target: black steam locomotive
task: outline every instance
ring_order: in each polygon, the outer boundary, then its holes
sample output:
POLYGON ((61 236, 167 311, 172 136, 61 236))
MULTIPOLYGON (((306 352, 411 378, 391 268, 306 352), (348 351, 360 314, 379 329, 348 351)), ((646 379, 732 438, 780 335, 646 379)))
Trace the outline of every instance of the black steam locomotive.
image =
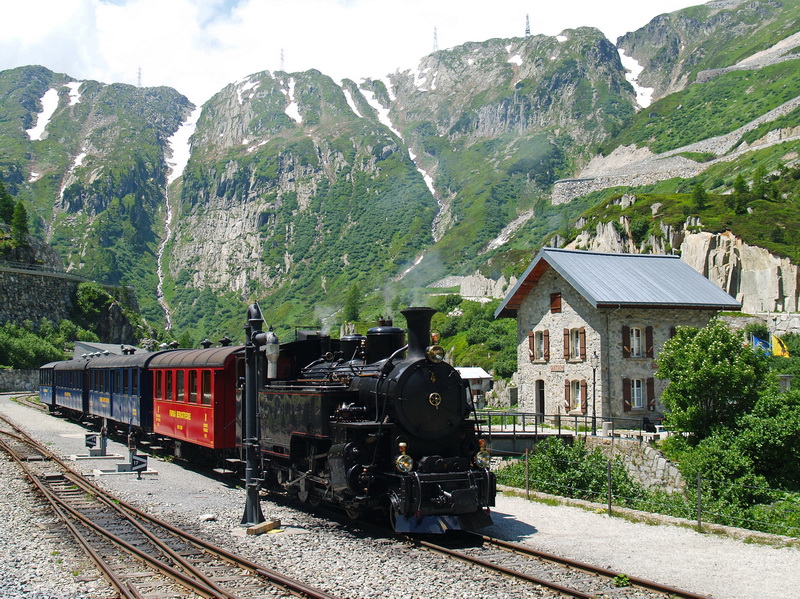
POLYGON ((388 512, 395 530, 405 532, 441 532, 452 529, 475 529, 491 524, 489 507, 494 505, 496 482, 473 409, 469 387, 453 367, 444 362, 444 350, 430 341, 430 324, 434 309, 410 308, 402 312, 408 322, 408 344, 403 330, 383 321, 364 336, 350 335, 337 340, 314 333, 300 334, 297 341, 281 344, 278 352, 271 352, 271 368, 258 392, 259 448, 260 464, 265 483, 279 486, 312 505, 324 502, 340 506, 353 518, 380 511, 388 512))

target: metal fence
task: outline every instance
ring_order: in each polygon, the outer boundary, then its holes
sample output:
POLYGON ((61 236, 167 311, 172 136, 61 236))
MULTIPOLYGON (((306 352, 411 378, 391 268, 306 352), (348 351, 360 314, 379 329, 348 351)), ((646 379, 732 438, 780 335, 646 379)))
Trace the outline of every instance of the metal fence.
POLYGON ((522 456, 505 462, 506 467, 498 470, 498 482, 525 490, 528 500, 532 491, 581 499, 601 504, 605 508, 599 508, 611 515, 615 508, 625 508, 686 519, 696 522, 697 529, 702 531, 705 524, 710 523, 800 538, 800 493, 774 488, 705 480, 700 476, 681 493, 670 493, 657 489, 648 490, 631 481, 622 459, 609 460, 588 451, 580 465, 554 456, 543 457, 533 449, 522 456), (724 498, 747 496, 750 500, 737 504, 724 498))
POLYGON ((487 432, 538 433, 555 433, 559 435, 570 434, 578 436, 585 436, 601 434, 605 436, 628 436, 645 438, 649 435, 663 433, 664 429, 660 419, 652 420, 646 417, 620 417, 606 418, 587 415, 570 415, 484 409, 475 411, 478 419, 485 422, 483 426, 487 432))

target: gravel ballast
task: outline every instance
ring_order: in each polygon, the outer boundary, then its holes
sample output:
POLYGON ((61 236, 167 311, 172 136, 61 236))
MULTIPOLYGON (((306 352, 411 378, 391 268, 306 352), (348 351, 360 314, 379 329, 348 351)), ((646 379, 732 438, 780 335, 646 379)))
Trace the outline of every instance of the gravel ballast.
MULTIPOLYGON (((245 498, 243 490, 206 477, 173 462, 151 459, 148 466, 159 474, 143 476, 142 481, 131 475, 100 476, 97 482, 125 500, 234 552, 241 552, 254 561, 300 579, 340 597, 422 598, 426 597, 481 598, 537 597, 546 595, 480 570, 466 570, 462 564, 425 552, 413 550, 388 539, 372 538, 353 528, 325 520, 285 504, 263 501, 264 516, 281 519, 281 533, 247 536, 240 525, 245 498)), ((687 527, 639 523, 566 505, 553 506, 498 494, 493 525, 482 532, 542 550, 721 599, 792 598, 800 596, 800 549, 749 543, 718 534, 701 534, 687 527)), ((46 513, 12 464, 7 461, 0 472, 0 596, 5 598, 68 599, 109 597, 109 588, 84 556, 70 545, 65 534, 56 535, 46 513)), ((83 427, 11 402, 9 395, 0 395, 0 412, 54 450, 64 455, 85 454, 83 427)), ((80 460, 73 463, 86 474, 95 469, 115 469, 118 460, 80 460)), ((127 455, 124 445, 110 441, 109 452, 127 455)))

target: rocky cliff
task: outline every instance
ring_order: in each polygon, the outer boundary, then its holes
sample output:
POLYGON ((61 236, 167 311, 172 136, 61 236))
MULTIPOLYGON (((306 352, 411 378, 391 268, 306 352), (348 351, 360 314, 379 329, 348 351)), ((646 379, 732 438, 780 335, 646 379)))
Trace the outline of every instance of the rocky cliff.
MULTIPOLYGON (((671 226, 661 223, 658 235, 650 235, 637 243, 632 233, 630 220, 623 216, 618 221, 598 222, 593 231, 582 231, 567 247, 618 253, 638 253, 644 249, 656 253, 678 252, 683 260, 742 303, 742 312, 754 314, 772 312, 798 312, 800 304, 800 273, 797 266, 787 258, 776 256, 762 248, 746 244, 730 232, 712 233, 699 230, 700 222, 695 218, 689 218, 681 226, 671 226)), ((625 207, 637 202, 635 196, 627 195, 619 200, 620 206, 625 207)))

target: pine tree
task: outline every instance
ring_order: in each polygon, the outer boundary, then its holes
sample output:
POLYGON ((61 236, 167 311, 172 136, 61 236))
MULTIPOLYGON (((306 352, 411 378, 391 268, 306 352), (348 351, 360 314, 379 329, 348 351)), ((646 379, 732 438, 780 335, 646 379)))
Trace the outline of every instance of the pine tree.
POLYGON ((12 196, 8 193, 3 184, 0 180, 0 220, 7 224, 11 224, 15 207, 12 196))
POLYGON ((15 205, 11 222, 12 237, 15 247, 27 247, 28 245, 29 232, 27 211, 21 201, 15 205))
POLYGON ((692 203, 694 210, 698 212, 704 209, 707 205, 707 193, 705 189, 701 183, 696 183, 693 188, 692 193, 692 203))
POLYGON ((348 293, 344 310, 344 317, 345 321, 350 322, 358 321, 360 316, 361 292, 357 283, 353 285, 348 293))

